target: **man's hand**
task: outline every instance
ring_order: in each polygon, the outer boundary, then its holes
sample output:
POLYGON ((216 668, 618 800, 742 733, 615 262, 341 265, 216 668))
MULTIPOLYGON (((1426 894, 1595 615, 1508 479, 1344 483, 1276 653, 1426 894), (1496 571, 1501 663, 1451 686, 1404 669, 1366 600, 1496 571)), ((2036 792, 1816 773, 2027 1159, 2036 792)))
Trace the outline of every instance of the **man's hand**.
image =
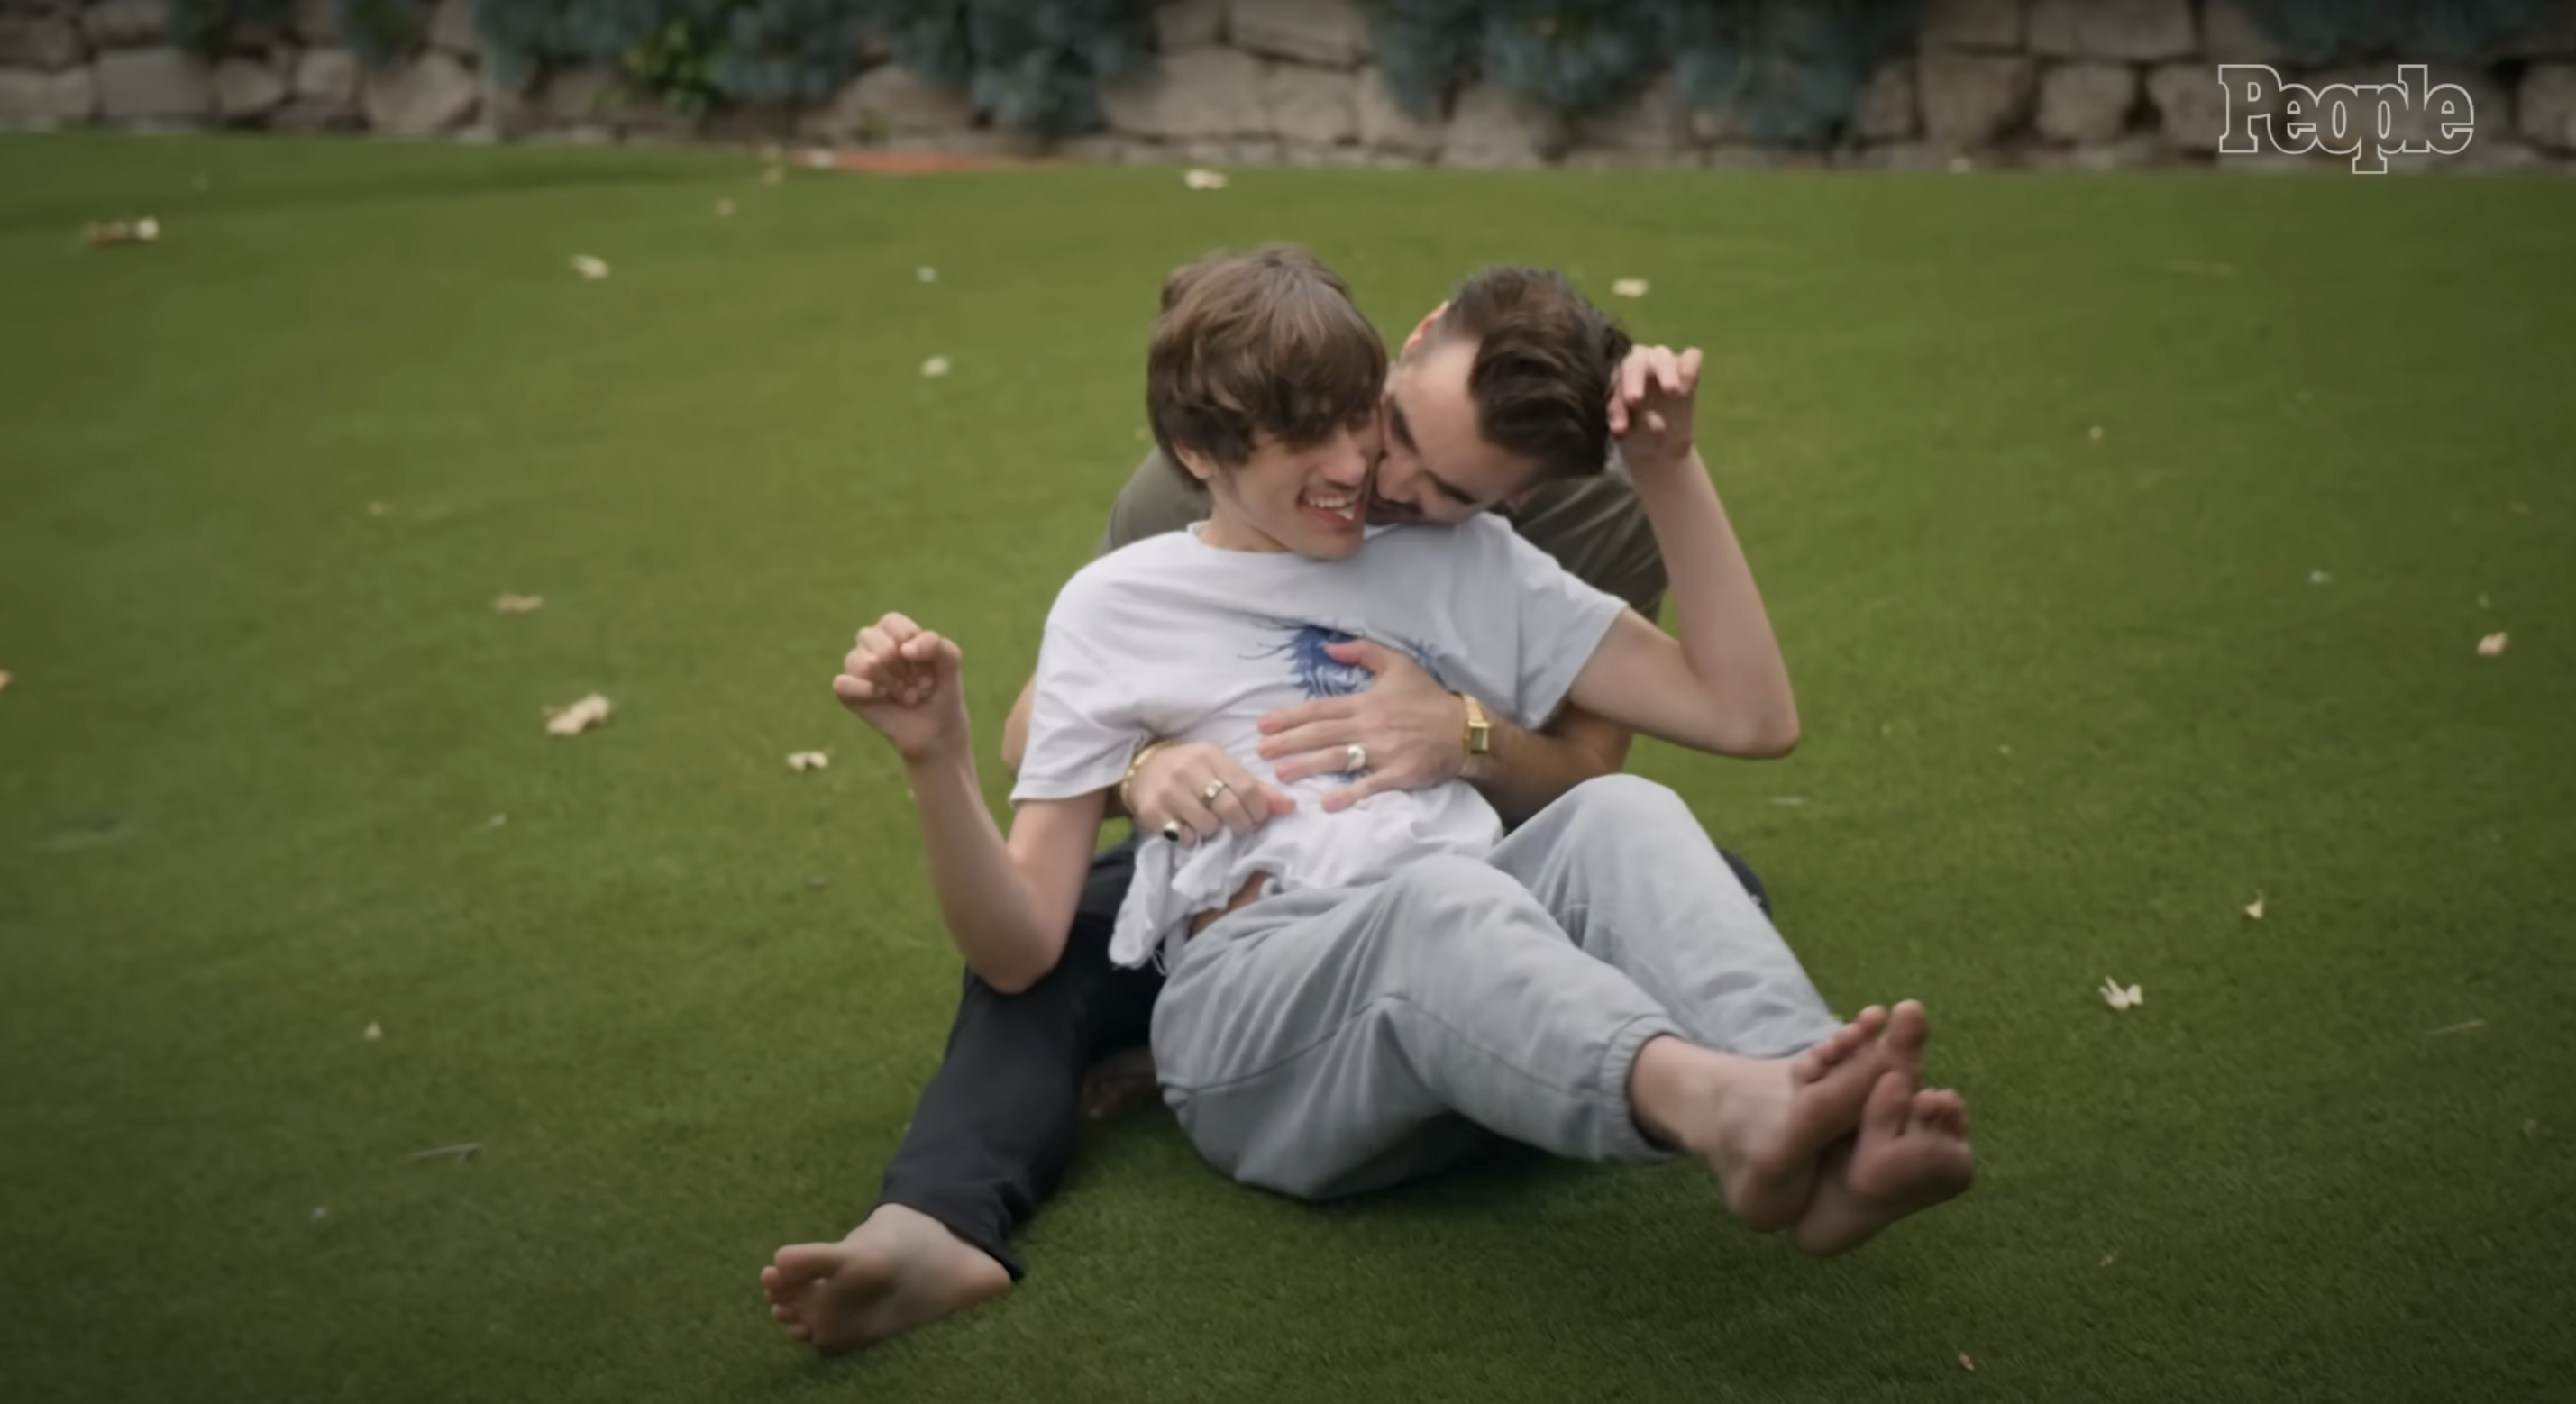
POLYGON ((1362 694, 1298 703, 1275 710, 1261 721, 1263 759, 1287 758, 1275 771, 1283 782, 1347 771, 1349 746, 1357 744, 1366 751, 1366 773, 1357 783, 1328 794, 1322 802, 1325 812, 1338 812, 1375 793, 1424 787, 1457 778, 1466 761, 1465 702, 1442 687, 1411 659, 1373 642, 1358 640, 1328 645, 1327 653, 1337 661, 1367 668, 1376 678, 1362 694))
POLYGON ((1235 758, 1211 743, 1197 742, 1164 746, 1146 758, 1126 787, 1139 833, 1157 832, 1175 820, 1183 827, 1178 841, 1186 847, 1230 829, 1241 835, 1297 808, 1294 798, 1252 776, 1235 758))
POLYGON ((1694 451, 1695 397, 1703 355, 1696 347, 1677 354, 1663 346, 1634 347, 1618 371, 1609 407, 1611 429, 1622 458, 1635 473, 1652 474, 1672 471, 1689 460, 1694 451))
POLYGON ((972 741, 960 680, 962 654, 955 643, 923 629, 901 614, 889 613, 874 625, 862 629, 831 687, 843 705, 886 737, 907 764, 963 752, 972 741))

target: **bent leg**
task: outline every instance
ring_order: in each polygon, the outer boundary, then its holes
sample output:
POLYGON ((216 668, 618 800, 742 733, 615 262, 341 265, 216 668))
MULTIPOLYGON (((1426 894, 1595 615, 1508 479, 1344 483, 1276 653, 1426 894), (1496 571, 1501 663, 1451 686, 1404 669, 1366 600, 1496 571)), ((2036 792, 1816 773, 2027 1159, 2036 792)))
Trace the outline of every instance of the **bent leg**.
POLYGON ((1460 1122, 1563 1155, 1594 1160, 1648 1160, 1662 1155, 1631 1118, 1627 1090, 1631 1067, 1646 1041, 1678 1030, 1650 996, 1620 972, 1579 952, 1521 885, 1475 859, 1428 858, 1374 888, 1274 896, 1215 923, 1186 944, 1155 1012, 1153 1045, 1167 1100, 1206 1159, 1236 1180, 1316 1199, 1387 1186, 1443 1166, 1478 1140, 1460 1122))
POLYGON ((1818 1044, 1839 1026, 1800 963, 1682 800, 1667 787, 1620 774, 1587 781, 1522 825, 1494 850, 1488 861, 1523 884, 1582 951, 1623 971, 1662 1005, 1696 1043, 1750 1057, 1783 1057, 1818 1044))

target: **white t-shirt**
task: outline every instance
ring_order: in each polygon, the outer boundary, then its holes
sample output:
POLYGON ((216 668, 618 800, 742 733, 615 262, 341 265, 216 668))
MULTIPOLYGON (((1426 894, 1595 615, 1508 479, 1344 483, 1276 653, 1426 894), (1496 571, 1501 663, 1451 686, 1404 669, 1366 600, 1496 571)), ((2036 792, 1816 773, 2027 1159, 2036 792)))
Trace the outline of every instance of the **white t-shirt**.
MULTIPOLYGON (((1406 653, 1444 687, 1469 693, 1526 729, 1546 725, 1624 607, 1623 601, 1582 582, 1493 516, 1451 525, 1377 528, 1356 555, 1341 562, 1209 546, 1200 526, 1147 538, 1093 561, 1065 585, 1048 617, 1038 665, 1030 733, 1012 802, 1071 798, 1116 786, 1142 742, 1154 738, 1217 744, 1255 775, 1277 782, 1274 766, 1259 758, 1259 718, 1286 704, 1365 691, 1374 675, 1326 655, 1327 643, 1363 638, 1406 653)), ((1501 818, 1465 781, 1376 795, 1333 815, 1319 801, 1355 777, 1320 776, 1281 786, 1299 805, 1241 838, 1230 833, 1184 848, 1153 834, 1139 846, 1136 874, 1115 926, 1110 953, 1122 965, 1144 965, 1163 944, 1185 937, 1190 916, 1220 907, 1256 873, 1270 875, 1272 893, 1362 885, 1386 879, 1408 861, 1440 852, 1482 856, 1502 837, 1501 818)))

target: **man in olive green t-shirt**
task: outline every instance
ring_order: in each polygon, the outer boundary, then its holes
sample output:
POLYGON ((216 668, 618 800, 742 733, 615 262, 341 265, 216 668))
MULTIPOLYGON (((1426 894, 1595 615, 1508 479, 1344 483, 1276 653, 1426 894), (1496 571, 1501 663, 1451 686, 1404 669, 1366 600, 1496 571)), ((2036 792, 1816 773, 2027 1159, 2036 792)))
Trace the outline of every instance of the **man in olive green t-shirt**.
MULTIPOLYGON (((1108 957, 1109 935, 1133 872, 1132 840, 1097 856, 1057 967, 1021 994, 1001 995, 969 971, 946 1053, 886 1174, 877 1208, 842 1243, 785 1248, 762 1278, 776 1317, 792 1336, 828 1352, 858 1349, 998 1296, 1023 1274, 1008 1241, 1070 1165, 1086 1095, 1096 1114, 1130 1088, 1151 1088, 1151 1062, 1141 1057, 1161 972, 1115 966, 1108 957), (1086 1088, 1085 1071, 1107 1054, 1109 1075, 1086 1088)), ((1492 510, 1581 579, 1657 619, 1668 575, 1626 467, 1610 461, 1613 429, 1646 393, 1646 373, 1627 336, 1555 274, 1505 266, 1476 273, 1416 327, 1391 366, 1376 422, 1352 427, 1375 460, 1365 509, 1371 524, 1452 524, 1492 510)), ((1331 646, 1334 658, 1375 674, 1366 691, 1296 704, 1266 719, 1263 755, 1281 780, 1362 772, 1322 802, 1329 811, 1373 793, 1467 779, 1515 826, 1584 781, 1621 770, 1632 738, 1626 728, 1568 704, 1543 729, 1527 732, 1440 685, 1405 655, 1357 640, 1331 646)), ((1147 746, 1112 805, 1180 842, 1264 823, 1264 786, 1236 758, 1208 745, 1147 746)), ((1158 451, 1140 465, 1114 502, 1101 553, 1207 518, 1206 489, 1158 451)), ((1728 655, 1755 670, 1780 667, 1775 640, 1730 532, 1716 566, 1745 582, 1722 622, 1728 655)), ((1033 698, 1025 688, 1004 730, 1003 763, 1017 773, 1033 698)), ((1728 854, 1750 893, 1769 910, 1758 881, 1728 854)), ((1347 513, 1359 507, 1339 501, 1310 507, 1347 513)))

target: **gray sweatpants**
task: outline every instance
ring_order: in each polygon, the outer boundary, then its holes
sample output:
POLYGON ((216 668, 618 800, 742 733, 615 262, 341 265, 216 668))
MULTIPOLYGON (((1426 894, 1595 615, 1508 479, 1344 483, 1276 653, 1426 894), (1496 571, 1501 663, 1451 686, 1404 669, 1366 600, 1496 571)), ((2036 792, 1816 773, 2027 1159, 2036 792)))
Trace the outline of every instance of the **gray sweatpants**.
POLYGON ((1665 1033, 1742 1056, 1782 1057, 1819 1043, 1838 1025, 1795 958, 1673 791, 1631 776, 1609 776, 1583 784, 1514 832, 1485 859, 1425 859, 1378 886, 1267 897, 1215 922, 1186 943, 1155 1008, 1151 1042, 1165 1097, 1203 1157, 1236 1180, 1315 1200, 1388 1186, 1437 1171, 1500 1135, 1569 1157, 1612 1162, 1664 1158, 1635 1125, 1626 1092, 1630 1069, 1643 1043, 1665 1033))

